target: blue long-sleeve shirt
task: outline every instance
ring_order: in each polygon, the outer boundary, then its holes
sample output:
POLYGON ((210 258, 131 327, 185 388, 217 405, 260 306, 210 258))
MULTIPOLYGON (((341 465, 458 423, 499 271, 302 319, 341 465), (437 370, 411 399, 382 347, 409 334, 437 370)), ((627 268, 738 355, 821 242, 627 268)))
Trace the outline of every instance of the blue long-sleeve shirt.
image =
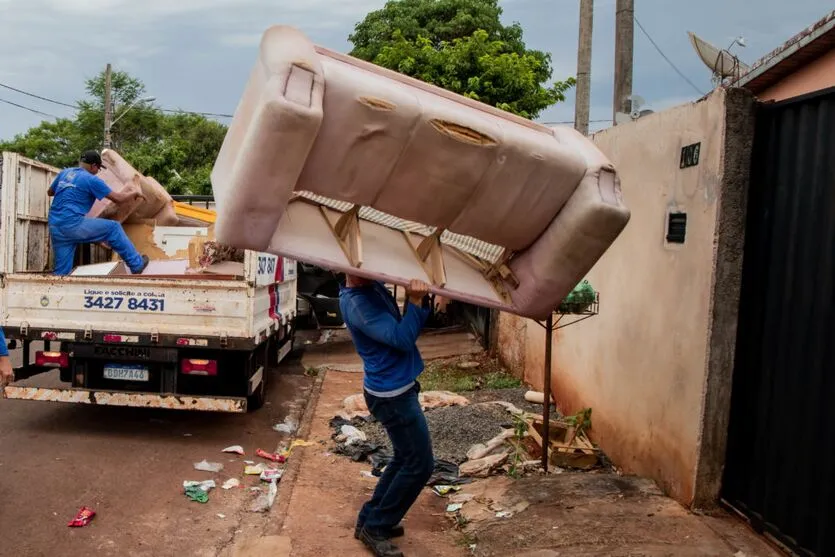
POLYGON ((0 327, 0 357, 8 356, 9 354, 8 350, 7 343, 3 330, 0 327))
POLYGON ((413 386, 415 381, 424 368, 424 364, 416 344, 417 339, 430 313, 429 307, 418 307, 408 301, 405 314, 401 316, 395 299, 382 283, 374 282, 363 287, 340 287, 340 308, 343 319, 351 335, 358 353, 364 362, 364 386, 366 391, 373 395, 383 397, 393 397, 403 393, 413 386))

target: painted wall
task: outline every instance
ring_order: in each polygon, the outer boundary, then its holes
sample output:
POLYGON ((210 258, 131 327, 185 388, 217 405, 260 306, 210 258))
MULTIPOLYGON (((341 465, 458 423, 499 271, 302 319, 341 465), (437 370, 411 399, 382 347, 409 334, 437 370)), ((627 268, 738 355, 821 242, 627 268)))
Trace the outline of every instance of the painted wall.
POLYGON ((765 101, 772 100, 777 101, 821 90, 835 86, 835 48, 817 59, 786 77, 757 95, 760 100, 765 101))
MULTIPOLYGON (((712 313, 717 247, 716 234, 725 159, 726 91, 718 90, 702 102, 680 106, 596 134, 593 140, 614 163, 620 175, 625 202, 632 212, 632 221, 587 277, 600 295, 600 315, 555 332, 552 366, 552 389, 563 413, 572 413, 584 407, 592 407, 593 438, 623 471, 654 478, 665 491, 686 505, 693 503, 710 354, 712 313), (682 245, 666 243, 666 217, 670 210, 687 212, 686 242, 682 245), (700 142, 700 161, 696 167, 680 169, 681 147, 700 142)), ((523 355, 526 381, 540 390, 543 376, 545 331, 531 321, 522 329, 517 318, 504 315, 500 320, 500 340, 519 330, 525 339, 524 351, 511 342, 498 344, 516 362, 523 355)), ((741 178, 747 178, 746 170, 735 169, 741 178)), ((724 453, 724 437, 717 451, 724 453)), ((737 249, 741 268, 741 241, 737 249)))

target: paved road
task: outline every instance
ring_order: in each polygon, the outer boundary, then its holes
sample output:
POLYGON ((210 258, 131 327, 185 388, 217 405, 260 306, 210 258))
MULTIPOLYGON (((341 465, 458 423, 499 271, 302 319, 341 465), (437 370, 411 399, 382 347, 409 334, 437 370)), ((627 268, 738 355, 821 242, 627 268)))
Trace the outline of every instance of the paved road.
POLYGON ((220 453, 223 447, 239 443, 247 450, 247 459, 260 460, 252 456, 256 448, 275 450, 283 436, 272 431, 272 425, 283 421, 289 413, 301 413, 313 380, 305 376, 297 354, 292 356, 276 370, 270 370, 268 404, 250 415, 236 415, 88 406, 0 399, 0 556, 69 556, 112 555, 117 556, 216 555, 220 549, 228 546, 253 515, 245 510, 254 495, 248 489, 213 490, 206 505, 188 501, 182 493, 182 481, 214 479, 220 484, 229 477, 238 477, 248 485, 258 485, 257 477, 243 477, 243 458, 220 453), (82 505, 94 508, 98 513, 90 527, 68 528, 67 523, 82 505), (193 464, 204 459, 225 464, 225 470, 219 474, 194 471, 193 464))

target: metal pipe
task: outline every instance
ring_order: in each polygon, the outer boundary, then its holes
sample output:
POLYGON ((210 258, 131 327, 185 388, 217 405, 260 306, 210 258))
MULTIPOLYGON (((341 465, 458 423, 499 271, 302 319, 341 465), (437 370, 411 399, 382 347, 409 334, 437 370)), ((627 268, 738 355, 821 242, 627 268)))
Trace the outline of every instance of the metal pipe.
POLYGON ((552 348, 553 326, 553 312, 548 315, 545 326, 546 331, 545 350, 544 384, 543 389, 544 396, 543 403, 542 467, 547 475, 548 469, 548 453, 550 437, 550 411, 551 389, 551 364, 552 348))

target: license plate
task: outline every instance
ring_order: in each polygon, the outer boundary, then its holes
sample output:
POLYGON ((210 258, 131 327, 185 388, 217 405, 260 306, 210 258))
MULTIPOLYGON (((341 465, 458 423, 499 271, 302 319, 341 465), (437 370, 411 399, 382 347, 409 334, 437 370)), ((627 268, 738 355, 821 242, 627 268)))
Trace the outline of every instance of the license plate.
POLYGON ((147 367, 141 366, 117 365, 105 365, 103 372, 104 379, 127 381, 149 381, 149 372, 147 367))

